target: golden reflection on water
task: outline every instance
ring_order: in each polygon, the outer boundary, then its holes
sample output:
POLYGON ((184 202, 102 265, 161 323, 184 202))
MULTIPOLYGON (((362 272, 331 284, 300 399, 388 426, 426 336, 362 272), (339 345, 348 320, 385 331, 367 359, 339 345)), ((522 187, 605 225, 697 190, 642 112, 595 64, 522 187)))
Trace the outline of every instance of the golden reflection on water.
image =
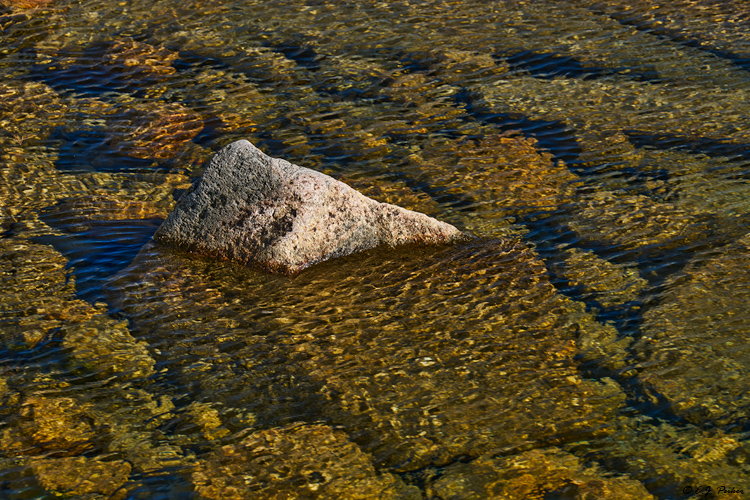
POLYGON ((750 33, 742 3, 650 2, 516 2, 146 2, 119 3, 3 0, 0 4, 0 488, 8 498, 313 498, 648 498, 690 498, 686 484, 741 487, 748 474, 747 325, 748 109, 750 33), (338 177, 368 195, 448 221, 478 238, 455 246, 379 249, 318 265, 290 278, 155 247, 149 236, 217 150, 236 139, 248 139, 268 153, 338 177))

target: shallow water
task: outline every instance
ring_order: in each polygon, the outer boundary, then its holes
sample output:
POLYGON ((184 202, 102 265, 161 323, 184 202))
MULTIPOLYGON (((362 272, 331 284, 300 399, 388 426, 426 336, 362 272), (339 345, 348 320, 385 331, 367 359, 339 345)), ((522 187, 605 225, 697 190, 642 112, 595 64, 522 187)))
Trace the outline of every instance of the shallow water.
POLYGON ((342 498, 476 499, 493 498, 741 498, 750 488, 748 396, 750 268, 747 221, 750 216, 750 22, 744 5, 733 2, 546 2, 129 2, 3 1, 0 5, 0 492, 1 498, 342 498), (454 246, 378 249, 314 266, 291 278, 156 247, 150 237, 216 151, 237 139, 248 139, 267 153, 330 174, 372 197, 447 220, 477 238, 454 246))

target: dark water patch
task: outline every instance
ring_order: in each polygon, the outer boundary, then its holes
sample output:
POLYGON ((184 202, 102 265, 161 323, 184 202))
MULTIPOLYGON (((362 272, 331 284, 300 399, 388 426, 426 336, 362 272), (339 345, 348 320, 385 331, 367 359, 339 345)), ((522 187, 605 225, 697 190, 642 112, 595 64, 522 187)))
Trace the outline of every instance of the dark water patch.
POLYGON ((179 47, 166 46, 172 50, 178 52, 178 58, 173 61, 172 65, 178 73, 200 69, 231 70, 232 66, 226 62, 216 57, 208 56, 200 54, 194 51, 190 51, 180 50, 179 47))
POLYGON ((63 67, 40 65, 33 66, 28 77, 36 81, 42 81, 57 91, 64 93, 69 92, 74 94, 96 96, 112 92, 133 92, 139 89, 144 83, 133 80, 131 75, 114 66, 102 64, 103 57, 107 49, 106 45, 89 47, 78 57, 75 63, 63 67))
POLYGON ((223 123, 220 118, 213 118, 213 117, 205 122, 203 129, 192 139, 192 142, 197 145, 205 147, 212 147, 226 135, 220 130, 223 123))
POLYGON ((707 49, 701 42, 696 41, 694 46, 692 43, 688 46, 704 50, 711 54, 728 61, 743 70, 750 72, 750 58, 745 54, 739 54, 716 48, 707 49))
POLYGON ((524 135, 535 138, 538 142, 540 148, 549 151, 556 160, 562 161, 575 173, 581 173, 581 168, 576 166, 581 165, 580 156, 582 149, 570 127, 561 121, 534 120, 519 114, 511 113, 490 113, 480 107, 477 103, 482 98, 469 91, 463 91, 456 94, 456 102, 463 107, 475 119, 483 123, 493 124, 500 132, 507 131, 520 130, 524 135))
MULTIPOLYGON (((534 245, 534 249, 547 264, 548 270, 565 262, 563 251, 568 248, 576 248, 592 252, 603 259, 614 264, 636 267, 641 277, 648 282, 648 296, 655 297, 669 279, 679 272, 698 255, 726 245, 741 235, 742 222, 736 222, 737 229, 727 228, 725 221, 709 216, 699 219, 687 229, 692 234, 676 236, 674 239, 643 246, 626 248, 608 241, 580 235, 564 222, 575 217, 575 207, 564 207, 555 211, 524 216, 518 219, 528 230, 524 238, 534 245)), ((621 311, 612 310, 611 314, 605 310, 605 320, 616 320, 617 324, 630 325, 627 329, 632 332, 633 325, 637 324, 640 313, 629 305, 621 311), (637 313, 635 317, 624 317, 620 314, 627 310, 637 313)), ((554 279, 552 281, 560 292, 576 300, 581 300, 580 291, 569 287, 565 281, 554 279)))
POLYGON ((695 154, 703 154, 707 156, 727 158, 731 160, 742 159, 750 161, 750 144, 739 143, 728 140, 715 139, 666 133, 653 133, 631 129, 624 131, 634 146, 662 150, 676 150, 685 151, 695 154))
POLYGON ((266 154, 272 157, 284 158, 293 163, 299 161, 289 156, 289 144, 276 137, 271 133, 267 132, 262 132, 258 134, 260 139, 258 142, 257 147, 263 151, 266 154))
MULTIPOLYGON (((646 272, 646 266, 652 259, 631 260, 638 255, 631 253, 626 255, 614 254, 604 251, 609 246, 593 244, 583 239, 561 222, 572 216, 563 209, 544 214, 534 214, 530 217, 523 217, 519 220, 529 231, 524 238, 530 242, 539 256, 544 261, 550 275, 550 282, 562 294, 576 301, 585 303, 588 312, 595 312, 596 320, 602 323, 612 323, 622 336, 638 336, 644 306, 641 300, 634 300, 613 306, 605 307, 595 300, 591 299, 593 292, 574 285, 556 273, 555 269, 566 264, 565 250, 573 248, 589 251, 606 261, 614 264, 633 265, 641 272, 646 272)), ((679 265, 669 269, 670 275, 685 266, 687 259, 679 265)), ((670 253, 663 258, 673 264, 675 256, 670 253)), ((595 378, 603 376, 600 372, 595 378)), ((614 376, 610 372, 607 376, 614 376)))
POLYGON ((189 479, 189 472, 183 467, 161 468, 164 473, 156 475, 152 474, 134 474, 129 477, 130 484, 122 488, 127 488, 127 496, 121 497, 125 500, 140 500, 146 498, 150 500, 174 500, 178 498, 193 498, 194 494, 194 487, 192 483, 189 479))
POLYGON ((105 301, 105 287, 108 280, 118 272, 127 267, 145 243, 149 241, 162 221, 161 219, 72 221, 59 217, 47 216, 42 218, 47 224, 66 233, 61 236, 45 236, 32 239, 36 243, 50 244, 59 252, 69 260, 68 266, 72 269, 78 296, 90 302, 105 301))
POLYGON ((314 72, 320 70, 320 60, 323 56, 319 55, 313 48, 304 44, 299 44, 292 41, 276 44, 269 44, 269 47, 284 55, 288 59, 292 60, 299 66, 314 72))
MULTIPOLYGON (((12 14, 10 10, 6 11, 0 10, 0 34, 2 34, 2 50, 0 50, 0 60, 14 53, 16 58, 20 58, 23 60, 28 60, 24 56, 33 52, 30 48, 36 43, 43 42, 48 35, 48 20, 43 16, 32 16, 22 13, 12 14)), ((0 3, 0 9, 4 8, 4 4, 0 3)), ((29 61, 33 64, 34 60, 29 61)))
POLYGON ((68 131, 59 129, 51 136, 51 141, 57 144, 59 153, 55 165, 58 169, 65 171, 93 171, 116 172, 130 172, 140 170, 154 170, 154 160, 132 157, 124 154, 111 144, 112 135, 105 128, 93 128, 68 131))
POLYGON ((25 76, 30 80, 43 82, 59 92, 85 96, 101 96, 110 93, 127 93, 138 95, 176 72, 172 64, 175 55, 167 49, 156 47, 141 43, 138 37, 127 37, 122 39, 97 41, 78 49, 66 49, 52 55, 40 54, 34 49, 25 50, 33 61, 29 66, 29 73, 25 76), (41 64, 37 61, 50 58, 54 61, 41 64))
POLYGON ((662 187, 674 177, 667 168, 656 168, 646 165, 624 167, 616 164, 613 169, 608 165, 602 164, 585 179, 587 183, 595 188, 605 187, 612 190, 621 191, 630 195, 646 195, 659 202, 672 202, 677 201, 678 193, 674 191, 663 191, 662 187))
POLYGON ((529 72, 533 77, 549 79, 561 76, 571 78, 600 78, 609 72, 605 68, 590 66, 585 66, 575 58, 552 53, 545 53, 534 51, 521 51, 506 55, 500 54, 494 54, 495 58, 508 64, 512 70, 529 72))
POLYGON ((25 373, 38 372, 55 372, 57 377, 66 372, 65 359, 62 344, 63 339, 59 328, 55 328, 46 334, 45 338, 32 347, 25 346, 21 348, 17 345, 13 346, 3 345, 0 349, 0 374, 7 379, 22 378, 25 373))
POLYGON ((669 170, 665 168, 650 168, 650 169, 630 167, 622 168, 608 174, 609 178, 626 180, 629 185, 641 185, 648 182, 658 181, 662 181, 666 182, 670 180, 671 176, 669 170))
POLYGON ((508 65, 510 69, 519 72, 527 72, 535 78, 550 79, 560 77, 586 79, 597 79, 609 76, 621 75, 637 81, 659 81, 659 74, 654 70, 642 72, 627 68, 616 69, 597 65, 587 64, 573 57, 552 52, 544 52, 524 50, 516 52, 507 52, 494 54, 495 59, 508 65))

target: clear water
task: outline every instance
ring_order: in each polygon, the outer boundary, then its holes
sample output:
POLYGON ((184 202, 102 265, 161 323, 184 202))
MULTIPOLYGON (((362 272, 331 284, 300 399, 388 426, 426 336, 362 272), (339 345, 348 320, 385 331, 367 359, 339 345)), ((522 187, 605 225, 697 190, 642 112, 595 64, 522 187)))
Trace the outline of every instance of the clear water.
POLYGON ((750 266, 746 225, 750 211, 750 23, 743 2, 448 2, 86 2, 5 0, 0 6, 0 386, 0 497, 5 498, 426 498, 705 498, 705 493, 738 497, 750 488, 748 399, 750 266), (294 277, 279 277, 154 246, 150 237, 216 150, 238 139, 248 139, 267 153, 342 179, 369 196, 438 217, 478 238, 455 246, 378 249, 315 266, 294 277))

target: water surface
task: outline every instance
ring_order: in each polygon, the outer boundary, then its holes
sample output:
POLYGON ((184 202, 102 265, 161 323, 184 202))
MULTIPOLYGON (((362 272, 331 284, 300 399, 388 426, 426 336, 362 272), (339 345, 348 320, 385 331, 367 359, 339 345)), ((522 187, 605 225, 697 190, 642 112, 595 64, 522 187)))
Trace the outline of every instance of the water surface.
POLYGON ((750 23, 742 2, 497 1, 351 2, 130 2, 7 0, 0 5, 0 496, 11 499, 48 498, 357 498, 460 499, 509 498, 688 498, 739 497, 749 490, 748 349, 750 166, 750 23), (215 152, 237 139, 248 139, 267 153, 327 173, 373 197, 449 221, 477 239, 451 246, 378 249, 317 265, 293 277, 275 276, 231 263, 212 261, 154 245, 150 237, 215 152))

